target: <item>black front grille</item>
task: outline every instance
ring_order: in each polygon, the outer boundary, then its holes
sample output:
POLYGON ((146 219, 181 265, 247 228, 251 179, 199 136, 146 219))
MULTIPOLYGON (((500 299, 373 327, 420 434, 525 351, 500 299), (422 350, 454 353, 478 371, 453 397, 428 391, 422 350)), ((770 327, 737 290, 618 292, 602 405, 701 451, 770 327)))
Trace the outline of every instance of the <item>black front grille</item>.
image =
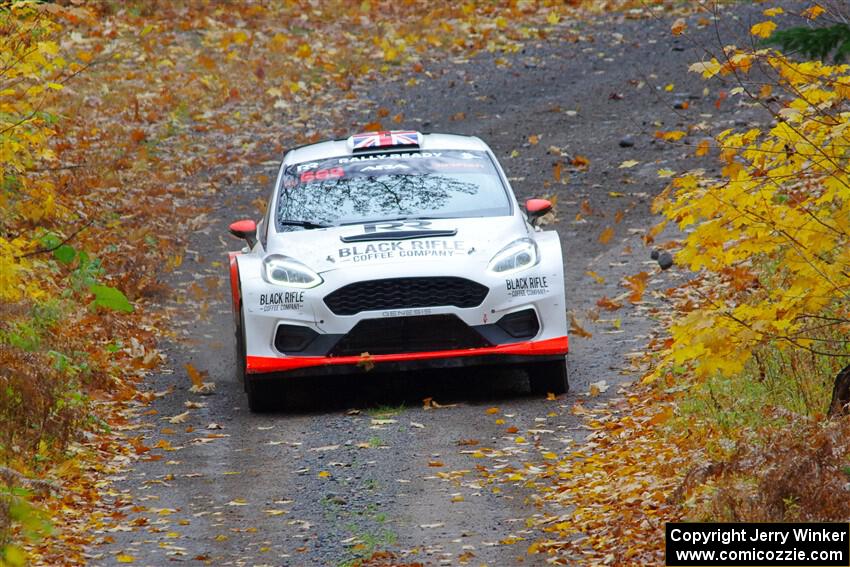
POLYGON ((354 315, 363 311, 380 310, 388 310, 442 306, 453 306, 463 308, 475 307, 481 304, 489 291, 487 287, 467 279, 454 277, 409 277, 363 281, 347 285, 327 295, 324 300, 329 309, 336 315, 354 315))
POLYGON ((478 348, 491 345, 482 336, 454 315, 428 315, 424 316, 367 319, 358 322, 349 333, 339 340, 329 354, 333 356, 356 356, 367 352, 373 355, 478 348))

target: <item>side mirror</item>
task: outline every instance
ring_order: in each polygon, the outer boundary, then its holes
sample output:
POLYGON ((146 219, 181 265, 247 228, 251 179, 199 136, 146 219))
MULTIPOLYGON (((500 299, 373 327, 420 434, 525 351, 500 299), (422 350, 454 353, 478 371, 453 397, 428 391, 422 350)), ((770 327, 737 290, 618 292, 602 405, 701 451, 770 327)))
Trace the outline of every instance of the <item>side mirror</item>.
POLYGON ((230 233, 237 237, 245 240, 248 244, 250 248, 253 248, 257 241, 257 223, 253 220, 247 219, 234 222, 229 225, 230 233))
POLYGON ((536 199, 530 199, 526 201, 526 210, 531 220, 535 220, 544 215, 552 210, 552 203, 546 199, 536 199))

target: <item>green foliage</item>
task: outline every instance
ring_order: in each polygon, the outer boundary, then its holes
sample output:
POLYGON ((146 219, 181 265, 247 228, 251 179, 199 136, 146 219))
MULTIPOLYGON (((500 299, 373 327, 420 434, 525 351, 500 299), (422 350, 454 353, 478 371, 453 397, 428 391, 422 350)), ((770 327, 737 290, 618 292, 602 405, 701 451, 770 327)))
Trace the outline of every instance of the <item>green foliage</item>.
POLYGON ((811 354, 780 350, 775 344, 757 350, 743 372, 731 376, 715 375, 693 385, 687 392, 680 405, 685 423, 691 423, 690 417, 701 423, 709 423, 728 439, 737 439, 765 427, 777 428, 787 424, 791 416, 815 417, 826 413, 833 385, 832 378, 842 365, 836 357, 818 357, 811 354))
MULTIPOLYGON (((41 510, 31 504, 32 493, 24 488, 17 486, 0 485, 0 505, 7 510, 9 519, 20 529, 20 537, 23 541, 32 542, 39 540, 51 531, 52 527, 47 515, 41 510)), ((28 563, 25 551, 20 546, 10 543, 2 543, 8 537, 0 537, 0 567, 22 567, 28 563)))
POLYGON ((133 312, 133 307, 124 294, 119 290, 115 288, 107 286, 94 284, 90 286, 89 290, 94 294, 95 298, 90 305, 129 313, 133 312))
POLYGON ((769 38, 764 40, 764 44, 777 46, 786 53, 796 53, 808 59, 818 59, 826 61, 831 52, 833 61, 837 63, 843 62, 850 53, 850 25, 844 24, 836 24, 832 26, 820 28, 796 27, 776 32, 769 38))

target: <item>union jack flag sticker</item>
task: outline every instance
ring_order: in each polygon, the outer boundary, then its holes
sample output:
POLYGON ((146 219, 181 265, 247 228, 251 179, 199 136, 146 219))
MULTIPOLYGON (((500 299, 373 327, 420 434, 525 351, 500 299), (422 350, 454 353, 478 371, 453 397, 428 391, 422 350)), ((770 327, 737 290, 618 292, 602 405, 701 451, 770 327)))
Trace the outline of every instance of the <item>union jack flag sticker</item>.
POLYGON ((353 135, 350 139, 351 145, 353 150, 400 146, 419 146, 421 142, 421 134, 416 131, 385 131, 381 132, 372 132, 357 134, 353 135))

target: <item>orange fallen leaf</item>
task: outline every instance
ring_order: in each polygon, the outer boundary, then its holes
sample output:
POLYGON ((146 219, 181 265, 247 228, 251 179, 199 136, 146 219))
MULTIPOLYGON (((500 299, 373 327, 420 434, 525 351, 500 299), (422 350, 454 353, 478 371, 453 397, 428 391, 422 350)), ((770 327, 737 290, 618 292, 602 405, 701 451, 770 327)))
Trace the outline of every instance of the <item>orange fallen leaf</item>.
POLYGON ((659 425, 669 420, 673 415, 673 409, 669 406, 657 414, 656 414, 650 419, 648 423, 654 426, 659 425))
POLYGON ((622 304, 616 302, 610 299, 606 296, 604 296, 598 300, 597 299, 596 305, 601 308, 608 311, 615 311, 621 308, 622 304))
POLYGON ((588 158, 581 155, 577 155, 572 159, 571 164, 576 167, 583 168, 588 167, 590 162, 588 158))
POLYGON ((614 236, 614 231, 613 227, 606 227, 600 235, 598 239, 600 243, 604 244, 608 244, 614 236))
POLYGON ((645 291, 649 275, 647 272, 641 272, 639 273, 625 278, 625 286, 633 291, 628 298, 631 303, 635 303, 640 302, 645 291))
POLYGON ((200 371, 194 367, 191 363, 186 363, 185 366, 188 375, 193 385, 199 388, 203 385, 207 372, 205 371, 200 371))
POLYGON ((577 336, 585 338, 591 338, 593 335, 582 327, 575 315, 570 315, 570 333, 577 336))

